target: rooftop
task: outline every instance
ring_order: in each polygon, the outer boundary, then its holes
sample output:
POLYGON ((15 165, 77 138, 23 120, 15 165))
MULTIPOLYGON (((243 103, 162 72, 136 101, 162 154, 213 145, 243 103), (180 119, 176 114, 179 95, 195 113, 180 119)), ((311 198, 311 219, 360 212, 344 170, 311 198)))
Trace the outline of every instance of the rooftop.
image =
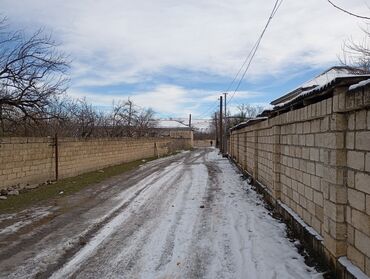
POLYGON ((272 117, 293 109, 297 109, 324 99, 329 98, 333 95, 333 88, 340 86, 347 86, 349 91, 358 90, 366 86, 370 86, 370 74, 360 70, 356 70, 348 67, 340 66, 337 66, 330 68, 321 74, 310 80, 304 83, 295 89, 270 103, 275 107, 264 111, 255 119, 240 124, 232 128, 235 130, 248 126, 257 121, 261 121, 269 117, 272 117))
POLYGON ((295 89, 291 91, 279 98, 271 102, 271 105, 281 106, 289 102, 298 96, 303 95, 306 93, 313 91, 326 86, 339 78, 346 78, 364 76, 369 76, 364 72, 360 70, 356 70, 352 68, 344 66, 335 66, 330 68, 314 78, 304 83, 295 89))

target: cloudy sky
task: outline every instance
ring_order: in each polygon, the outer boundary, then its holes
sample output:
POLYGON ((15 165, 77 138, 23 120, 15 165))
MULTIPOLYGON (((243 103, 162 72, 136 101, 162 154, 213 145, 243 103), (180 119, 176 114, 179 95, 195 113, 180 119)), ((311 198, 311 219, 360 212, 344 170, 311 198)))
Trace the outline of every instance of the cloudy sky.
MULTIPOLYGON (((153 108, 159 117, 184 117, 191 113, 197 118, 209 117, 216 105, 219 94, 227 89, 262 30, 276 0, 112 0, 0 0, 0 14, 7 17, 12 28, 25 28, 29 33, 43 26, 60 44, 60 48, 69 55, 72 61, 70 88, 68 94, 77 98, 85 97, 96 106, 103 109, 111 106, 113 100, 130 98, 139 106, 153 108)), ((332 7, 326 0, 312 0, 306 1, 284 0, 267 31, 250 69, 238 92, 230 103, 230 108, 242 103, 266 104, 331 66, 337 64, 343 42, 347 39, 362 40, 361 27, 365 26, 364 22, 341 12, 332 7)), ((370 0, 333 0, 336 4, 356 13, 370 16, 370 0)))

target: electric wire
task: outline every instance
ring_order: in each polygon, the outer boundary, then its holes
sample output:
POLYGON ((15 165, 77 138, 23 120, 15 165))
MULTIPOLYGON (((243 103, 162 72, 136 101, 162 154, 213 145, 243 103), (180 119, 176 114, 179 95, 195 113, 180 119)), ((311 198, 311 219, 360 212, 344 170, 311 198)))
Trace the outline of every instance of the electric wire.
POLYGON ((274 6, 270 15, 260 35, 250 53, 253 53, 250 55, 248 55, 249 59, 248 63, 243 63, 243 67, 247 64, 247 65, 234 91, 229 99, 228 98, 227 104, 229 104, 234 97, 240 86, 247 72, 248 71, 255 56, 262 40, 265 33, 273 18, 280 7, 283 1, 284 0, 276 0, 274 6))
MULTIPOLYGON (((255 56, 264 35, 270 23, 283 2, 283 0, 276 0, 272 10, 268 19, 259 37, 248 54, 243 63, 236 74, 226 90, 226 91, 223 92, 229 93, 230 90, 239 76, 245 66, 246 66, 245 70, 244 70, 242 75, 238 82, 238 83, 230 98, 227 100, 227 104, 229 104, 235 95, 241 84, 241 83, 250 67, 254 57, 255 56)), ((204 116, 204 115, 217 108, 218 107, 218 103, 217 101, 216 105, 211 106, 201 114, 197 116, 199 117, 204 116)))

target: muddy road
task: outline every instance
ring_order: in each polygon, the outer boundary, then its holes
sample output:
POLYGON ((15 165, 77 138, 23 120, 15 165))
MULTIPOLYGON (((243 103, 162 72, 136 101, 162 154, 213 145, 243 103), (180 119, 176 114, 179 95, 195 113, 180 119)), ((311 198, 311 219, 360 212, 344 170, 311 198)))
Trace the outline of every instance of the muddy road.
POLYGON ((95 185, 61 201, 62 204, 50 204, 29 209, 17 214, 0 215, 0 278, 296 278, 322 278, 319 273, 306 265, 292 242, 287 239, 285 225, 274 219, 264 207, 260 198, 242 178, 234 166, 226 159, 219 156, 216 149, 208 148, 183 153, 144 164, 137 169, 95 185))

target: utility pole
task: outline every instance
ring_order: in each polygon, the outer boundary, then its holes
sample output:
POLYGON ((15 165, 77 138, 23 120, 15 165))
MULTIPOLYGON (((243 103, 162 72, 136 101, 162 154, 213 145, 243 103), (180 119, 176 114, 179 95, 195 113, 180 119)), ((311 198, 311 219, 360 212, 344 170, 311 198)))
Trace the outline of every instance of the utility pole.
POLYGON ((219 126, 220 134, 220 138, 219 136, 220 142, 220 150, 222 154, 223 152, 223 131, 222 127, 223 117, 223 107, 222 109, 223 105, 222 98, 224 97, 220 96, 220 109, 219 122, 220 128, 219 126))
POLYGON ((215 117, 214 115, 215 119, 216 135, 216 141, 215 146, 218 147, 219 147, 219 141, 218 126, 218 121, 217 112, 215 112, 215 117))
POLYGON ((227 126, 228 128, 227 123, 227 109, 226 104, 227 106, 226 98, 227 100, 227 94, 229 93, 223 93, 224 95, 224 121, 225 119, 224 128, 224 142, 223 140, 224 144, 224 155, 226 155, 228 150, 227 141, 227 126))
POLYGON ((59 160, 58 143, 59 145, 58 140, 58 135, 59 134, 55 133, 54 142, 55 161, 55 180, 58 181, 59 175, 59 161, 57 160, 59 160))
POLYGON ((192 116, 193 115, 189 114, 189 128, 191 128, 191 124, 192 116))

